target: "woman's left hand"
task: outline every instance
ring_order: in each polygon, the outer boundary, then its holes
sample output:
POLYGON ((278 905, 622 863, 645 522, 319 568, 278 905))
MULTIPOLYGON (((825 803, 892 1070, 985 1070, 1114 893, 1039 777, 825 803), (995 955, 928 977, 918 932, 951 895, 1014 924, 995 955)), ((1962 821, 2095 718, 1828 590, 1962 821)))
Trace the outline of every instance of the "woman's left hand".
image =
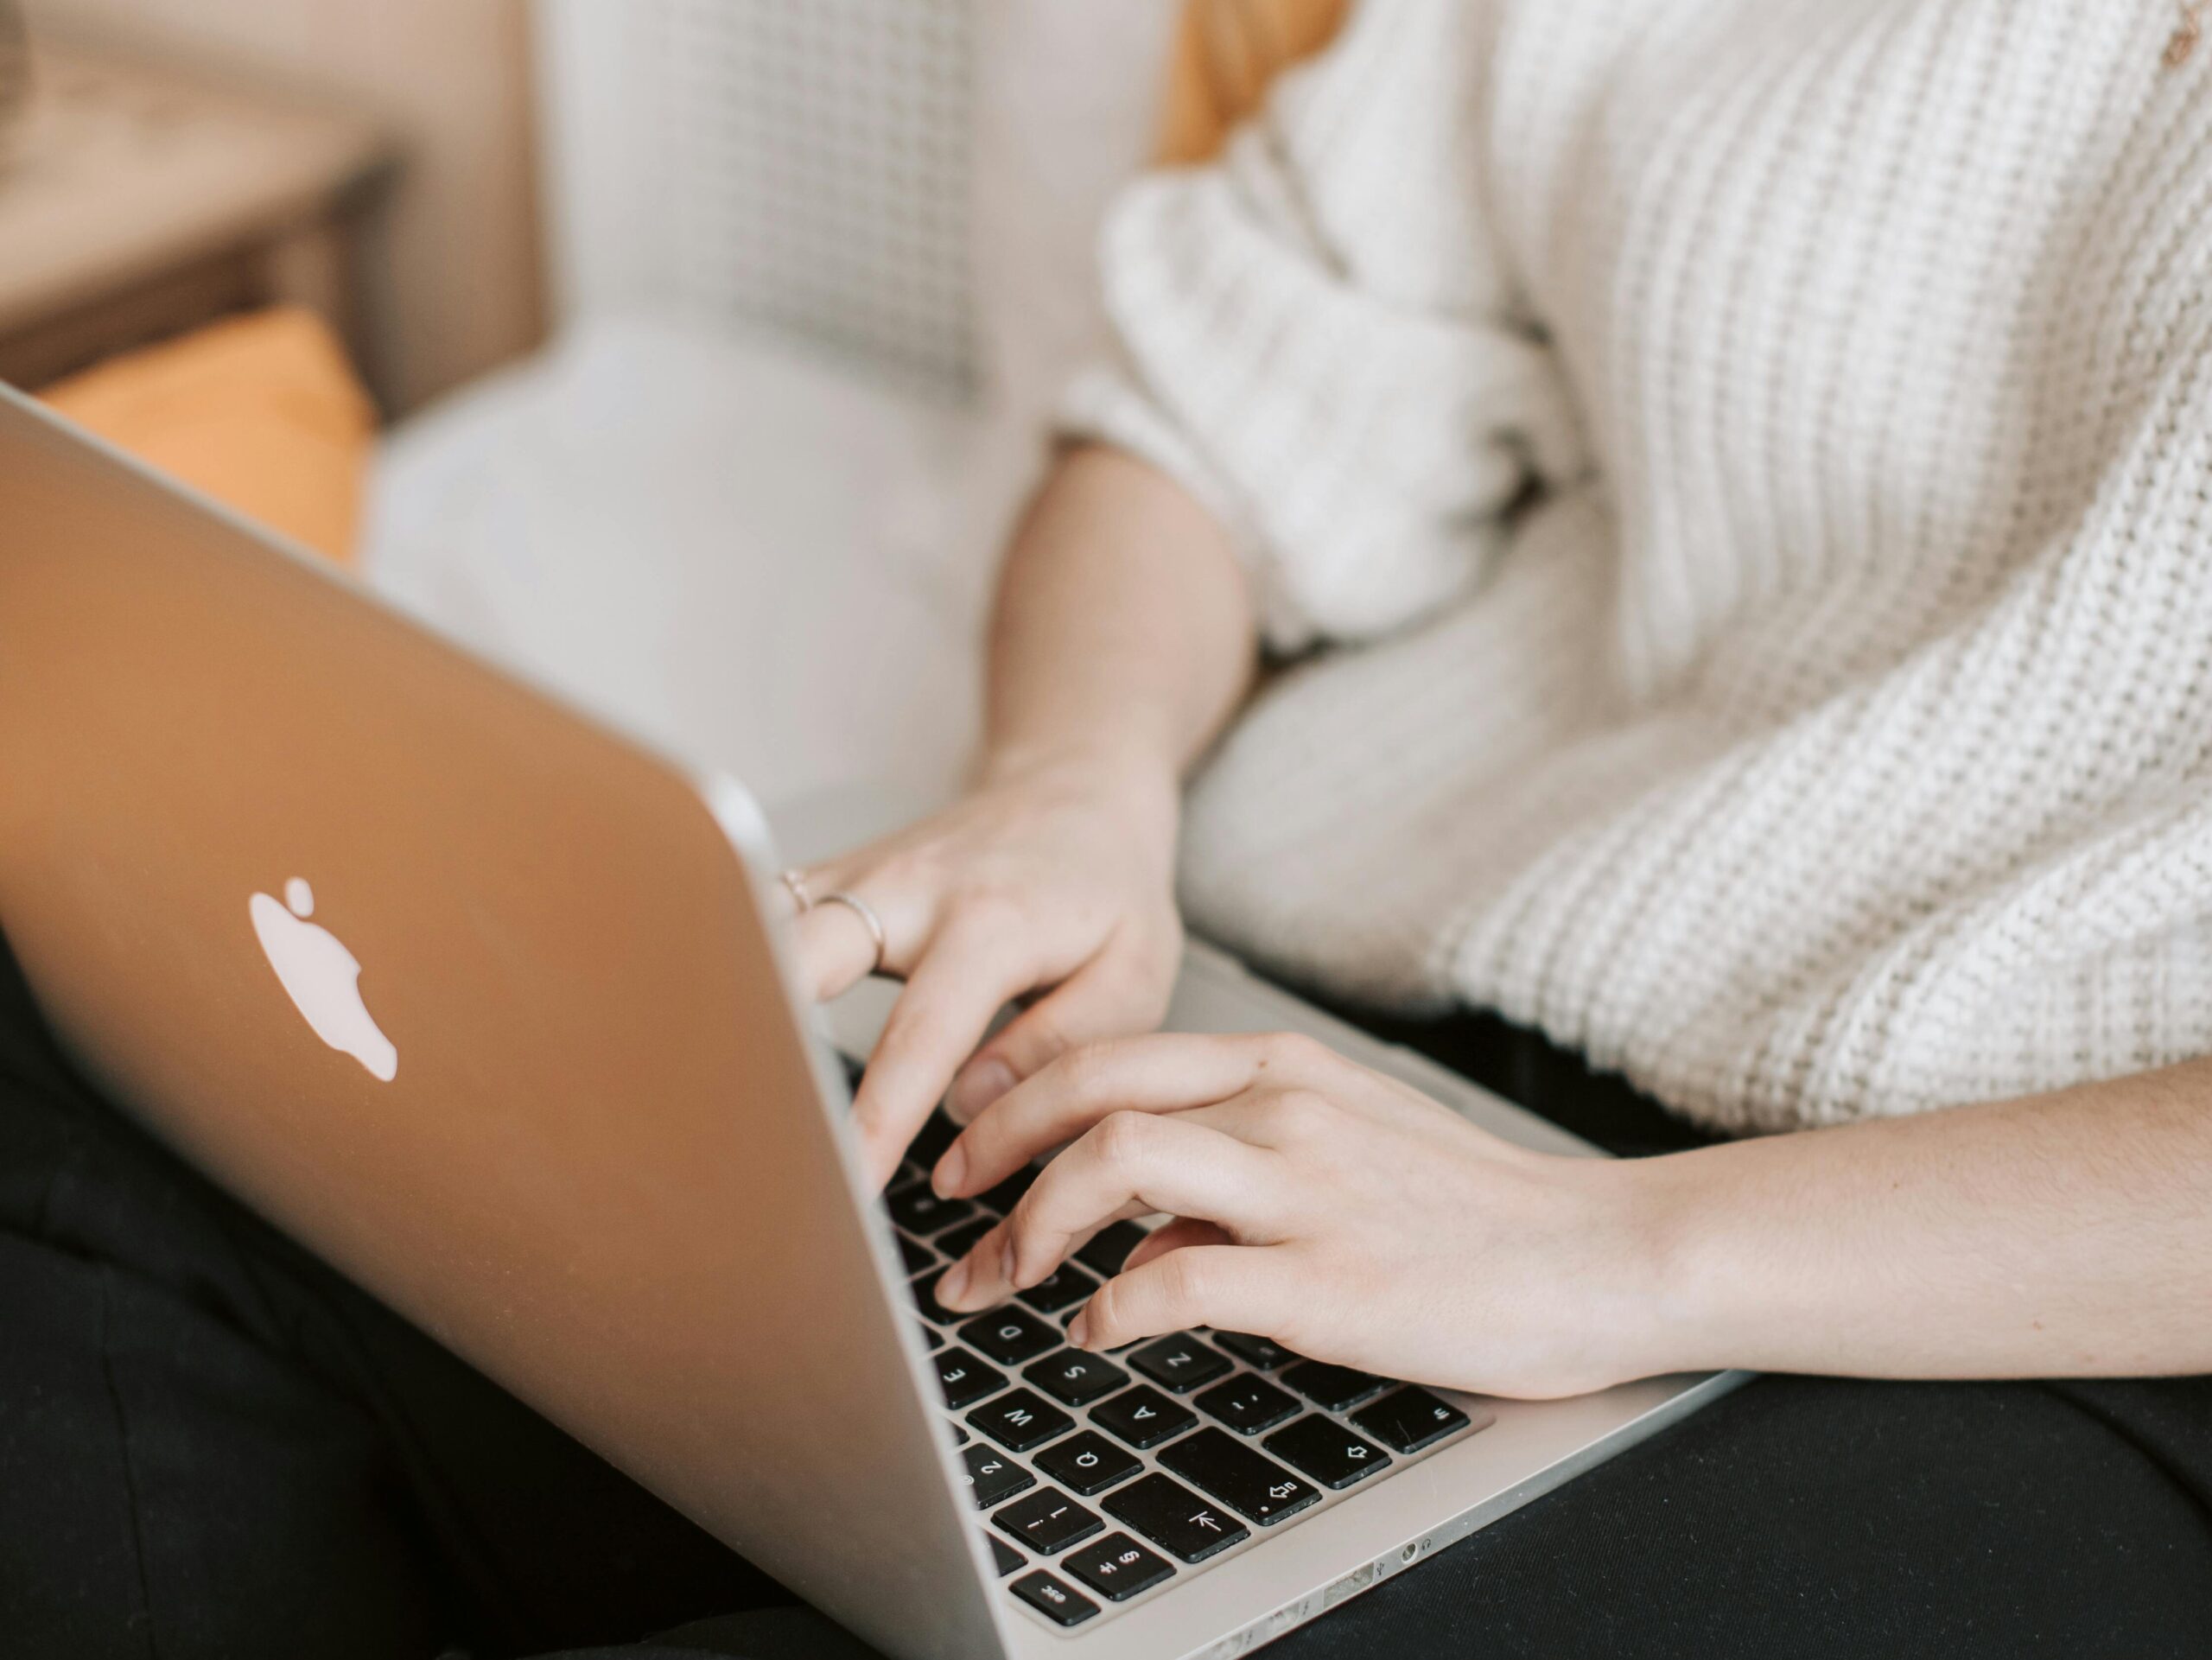
POLYGON ((1488 1393, 1536 1398, 1573 1395, 1673 1368, 1663 1352, 1651 1234, 1632 1164, 1535 1154, 1493 1137, 1409 1087, 1355 1064, 1303 1036, 1158 1035, 1093 1045, 1071 1052, 1005 1094, 955 1141, 934 1172, 941 1194, 984 1192, 1045 1150, 1065 1143, 1012 1212, 945 1275, 936 1294, 947 1307, 980 1310, 1044 1279, 1096 1231, 1116 1220, 1162 1212, 1172 1216, 1096 1294, 1070 1329, 1070 1341, 1096 1352, 1201 1325, 1264 1335, 1301 1354, 1399 1378, 1488 1393))

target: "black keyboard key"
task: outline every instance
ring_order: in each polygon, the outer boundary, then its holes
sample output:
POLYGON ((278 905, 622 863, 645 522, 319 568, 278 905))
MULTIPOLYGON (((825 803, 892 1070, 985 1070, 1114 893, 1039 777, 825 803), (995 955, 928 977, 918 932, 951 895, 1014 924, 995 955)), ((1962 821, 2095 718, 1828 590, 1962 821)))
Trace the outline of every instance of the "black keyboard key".
POLYGON ((911 1276, 925 1271, 937 1262, 937 1255, 925 1245, 901 1232, 896 1236, 906 1273, 911 1276))
POLYGON ((1058 1328, 1025 1309, 1009 1306, 971 1319, 957 1331, 961 1339, 992 1360, 1004 1365, 1017 1365, 1058 1346, 1064 1339, 1058 1328))
POLYGON ((1255 1435, 1295 1415, 1301 1409, 1296 1398, 1264 1378, 1246 1374, 1212 1387, 1196 1396, 1195 1406, 1245 1436, 1255 1435))
POLYGON ((1346 1411, 1389 1387, 1388 1380, 1344 1366, 1306 1360, 1284 1373, 1281 1381, 1326 1410, 1346 1411))
POLYGON ((1065 1433, 1075 1424, 1071 1415, 1027 1390, 1014 1390, 969 1414, 967 1421, 982 1434, 1014 1452, 1023 1453, 1065 1433))
POLYGON ((1249 1530, 1226 1511, 1164 1475, 1154 1473, 1115 1491, 1103 1501, 1104 1510, 1185 1563, 1198 1563, 1249 1537, 1249 1530))
POLYGON ((1230 1372, 1232 1364, 1192 1335, 1184 1333, 1159 1339, 1137 1351, 1131 1358, 1131 1364, 1146 1376, 1179 1394, 1186 1393, 1230 1372))
POLYGON ((920 1327, 928 1348, 932 1351, 943 1348, 946 1341, 943 1334, 931 1326, 923 1323, 920 1327))
POLYGON ((970 1433, 964 1426, 947 1420, 947 1426, 950 1431, 955 1447, 964 1446, 970 1439, 970 1433))
POLYGON ((1124 1601, 1169 1579, 1174 1571, 1170 1562, 1124 1534, 1116 1533, 1071 1555, 1061 1565, 1068 1574, 1111 1601, 1124 1601))
POLYGON ((1407 1384, 1352 1415, 1354 1423, 1395 1450, 1411 1454, 1470 1425, 1468 1415, 1424 1389, 1407 1384))
POLYGON ((1267 1338, 1248 1333, 1217 1332, 1212 1336, 1217 1345, 1255 1368, 1271 1370, 1287 1364, 1298 1358, 1294 1353, 1267 1338))
POLYGON ((1082 1497, 1090 1497, 1139 1472, 1142 1466, 1137 1458, 1092 1431, 1087 1430, 1058 1442, 1036 1455, 1037 1466, 1051 1478, 1082 1497))
POLYGON ((952 1410, 962 1410, 995 1392, 1007 1382, 1004 1374, 964 1350, 955 1346, 933 1356, 946 1403, 952 1410))
POLYGON ((996 1511, 991 1518, 996 1526, 1040 1555, 1053 1555, 1100 1531, 1103 1524, 1099 1517, 1057 1489, 1046 1487, 996 1511))
POLYGON ((971 1201, 963 1199, 940 1199, 925 1181, 913 1183, 892 1193, 886 1202, 891 1217, 897 1227, 923 1237, 934 1234, 969 1218, 976 1209, 971 1201))
POLYGON ((925 1320, 941 1325, 950 1325, 970 1316, 947 1310, 937 1302, 934 1294, 937 1284, 946 1270, 939 1268, 912 1281, 910 1284, 917 1307, 925 1320))
POLYGON ((1056 1399, 1070 1406, 1082 1407, 1116 1391, 1128 1382, 1128 1375, 1118 1366, 1099 1356, 1069 1348, 1030 1365, 1022 1374, 1025 1379, 1056 1399))
POLYGON ((969 1446, 962 1454, 975 1504, 978 1509, 993 1508, 1035 1485, 1035 1478, 1005 1455, 988 1447, 969 1446))
POLYGON ((1091 1420, 1139 1450, 1149 1449, 1197 1425, 1197 1415, 1187 1408, 1147 1386, 1138 1386, 1095 1408, 1091 1420))
POLYGON ((1204 1428, 1161 1451, 1160 1463, 1252 1521, 1268 1527, 1319 1501, 1319 1490, 1217 1428, 1204 1428))
POLYGON ((1076 1252, 1076 1258, 1099 1275, 1109 1278, 1120 1274, 1131 1250, 1147 1237, 1147 1231, 1131 1221, 1118 1221, 1102 1230, 1076 1252))
POLYGON ((913 1138, 907 1150, 906 1158, 926 1170, 932 1170, 960 1132, 961 1128, 940 1110, 934 1112, 913 1138))
POLYGON ((1025 1564, 1026 1559, 996 1534, 986 1535, 992 1549, 996 1573, 1001 1577, 1017 1571, 1025 1564))
POLYGON ((1001 1215, 1010 1213, 1041 1173, 1041 1167, 1031 1164, 1023 1167, 995 1186, 977 1196, 977 1203, 988 1209, 1001 1215))
POLYGON ((1288 1462, 1311 1479, 1333 1490, 1347 1487, 1391 1461, 1389 1454, 1361 1436, 1319 1415, 1311 1415, 1268 1437, 1262 1444, 1268 1453, 1288 1462))
POLYGON ((1043 1313, 1053 1313, 1087 1300, 1098 1288, 1099 1282, 1079 1268, 1065 1262, 1046 1279, 1018 1294, 1020 1301, 1043 1313))
POLYGON ((1096 1604, 1070 1587, 1045 1570, 1039 1569, 1012 1582, 1011 1588, 1016 1596, 1061 1627, 1072 1627, 1094 1616, 1098 1611, 1096 1604))
POLYGON ((986 1216, 964 1224, 937 1237, 934 1241, 935 1248, 949 1261, 957 1262, 966 1256, 980 1241, 997 1226, 997 1218, 986 1216))

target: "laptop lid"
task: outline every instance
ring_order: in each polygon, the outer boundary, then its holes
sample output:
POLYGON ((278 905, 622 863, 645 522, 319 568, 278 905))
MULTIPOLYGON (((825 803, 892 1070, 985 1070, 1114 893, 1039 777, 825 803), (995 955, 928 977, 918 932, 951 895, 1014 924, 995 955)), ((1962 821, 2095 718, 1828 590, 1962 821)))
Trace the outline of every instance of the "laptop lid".
POLYGON ((764 905, 761 872, 774 868, 740 791, 701 788, 679 768, 430 637, 339 579, 0 387, 0 921, 54 1027, 122 1104, 238 1197, 870 1643, 915 1660, 1001 1654, 981 1552, 926 1402, 933 1388, 893 1249, 842 1131, 843 1082, 804 1027, 764 905))

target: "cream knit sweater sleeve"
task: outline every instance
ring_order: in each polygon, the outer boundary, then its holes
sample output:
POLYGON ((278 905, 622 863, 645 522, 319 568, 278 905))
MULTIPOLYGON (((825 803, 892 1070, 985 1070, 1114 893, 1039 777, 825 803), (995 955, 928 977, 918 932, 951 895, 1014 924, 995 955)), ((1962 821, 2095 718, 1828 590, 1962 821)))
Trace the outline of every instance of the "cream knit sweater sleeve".
POLYGON ((1124 359, 1077 392, 1072 421, 1174 471, 1234 527, 1260 576, 1274 638, 1327 648, 1271 686, 1193 783, 1183 887, 1193 922, 1270 968, 1350 995, 1427 1008, 1462 1001, 1533 1023, 1715 1126, 1778 1129, 2048 1089, 2212 1052, 2212 52, 2165 68, 2171 0, 1363 0, 1343 42, 1288 86, 1220 167, 1140 183, 1107 231, 1103 277, 1124 359))
POLYGON ((1177 474, 1231 528, 1251 557, 1270 640, 1283 648, 1387 632, 1470 589, 1499 542, 1498 513, 1534 480, 1571 478, 1586 462, 1553 359, 1535 336, 1484 219, 1470 130, 1471 88, 1484 73, 1478 3, 1458 0, 1376 0, 1354 13, 1339 43, 1317 63, 1289 74, 1262 118, 1236 134, 1218 166, 1161 172, 1130 189, 1105 228, 1105 298, 1126 361, 1077 382, 1067 411, 1072 428, 1137 451, 1177 474))

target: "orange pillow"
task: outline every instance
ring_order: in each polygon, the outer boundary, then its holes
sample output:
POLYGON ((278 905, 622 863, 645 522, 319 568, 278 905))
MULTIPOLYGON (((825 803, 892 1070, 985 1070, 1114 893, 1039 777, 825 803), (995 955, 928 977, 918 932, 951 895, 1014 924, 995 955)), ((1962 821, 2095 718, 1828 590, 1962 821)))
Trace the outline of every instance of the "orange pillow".
POLYGON ((317 315, 298 308, 277 308, 216 323, 167 343, 126 353, 49 387, 41 395, 50 407, 139 458, 301 544, 345 563, 352 560, 374 428, 373 410, 332 330, 317 315))
POLYGON ((1169 164, 1188 164, 1211 159, 1236 124, 1258 110, 1276 73, 1320 49, 1333 37, 1348 9, 1348 0, 1186 0, 1175 45, 1163 114, 1159 159, 1169 164))

